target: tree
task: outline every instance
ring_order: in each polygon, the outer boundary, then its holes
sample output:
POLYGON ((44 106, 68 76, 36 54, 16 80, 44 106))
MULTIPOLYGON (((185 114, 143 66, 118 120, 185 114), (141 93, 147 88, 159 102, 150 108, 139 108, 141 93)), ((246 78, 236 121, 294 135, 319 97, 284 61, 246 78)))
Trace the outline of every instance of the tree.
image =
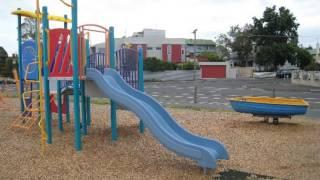
POLYGON ((8 56, 7 52, 6 51, 3 47, 0 46, 0 76, 5 76, 6 72, 6 60, 8 56))
POLYGON ((250 37, 252 26, 248 24, 246 24, 243 28, 239 27, 239 25, 233 26, 231 27, 229 32, 228 33, 229 35, 232 39, 230 43, 230 47, 231 47, 233 52, 236 52, 242 66, 248 66, 248 64, 249 58, 252 53, 253 46, 252 45, 252 39, 250 39, 250 37))
POLYGON ((216 36, 216 45, 217 43, 216 50, 217 54, 223 59, 228 59, 230 56, 230 50, 231 52, 230 47, 231 41, 229 37, 225 34, 220 34, 220 36, 219 34, 217 38, 216 36))
POLYGON ((313 64, 314 63, 314 59, 312 55, 308 52, 307 48, 303 48, 297 47, 296 52, 297 52, 296 55, 297 63, 301 69, 303 69, 310 64, 313 64))
POLYGON ((36 19, 28 17, 24 18, 24 21, 21 26, 22 28, 22 39, 23 41, 31 39, 35 39, 36 31, 36 19))
POLYGON ((253 40, 255 41, 257 47, 256 62, 260 65, 273 65, 275 69, 279 65, 283 65, 287 61, 294 64, 296 60, 295 56, 297 48, 298 40, 298 34, 297 30, 300 25, 296 22, 296 18, 289 10, 284 7, 276 8, 276 6, 271 7, 267 7, 264 12, 262 18, 253 17, 253 23, 251 31, 253 40))

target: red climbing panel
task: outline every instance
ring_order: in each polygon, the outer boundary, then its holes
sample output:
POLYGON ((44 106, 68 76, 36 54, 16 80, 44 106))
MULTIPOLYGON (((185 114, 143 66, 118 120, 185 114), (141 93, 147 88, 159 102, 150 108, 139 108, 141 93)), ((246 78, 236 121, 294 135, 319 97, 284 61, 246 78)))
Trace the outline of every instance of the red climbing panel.
POLYGON ((60 29, 53 29, 49 30, 49 50, 50 48, 49 57, 49 77, 72 77, 73 72, 72 68, 71 51, 70 45, 71 41, 70 34, 70 30, 66 29, 58 28, 60 29))

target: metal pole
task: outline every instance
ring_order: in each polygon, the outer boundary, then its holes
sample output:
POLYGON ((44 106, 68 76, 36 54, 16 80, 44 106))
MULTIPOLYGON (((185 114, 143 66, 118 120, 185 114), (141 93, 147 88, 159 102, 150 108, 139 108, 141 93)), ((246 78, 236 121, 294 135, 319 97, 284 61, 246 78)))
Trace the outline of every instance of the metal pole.
MULTIPOLYGON (((48 29, 48 16, 47 7, 43 7, 42 10, 43 14, 41 15, 43 16, 42 19, 43 42, 44 46, 43 51, 43 75, 44 89, 45 109, 45 121, 47 137, 47 143, 50 144, 52 143, 52 124, 50 103, 49 86, 48 75, 49 77, 48 66, 48 62, 47 64, 48 56, 48 49, 47 47, 48 41, 47 33, 46 33, 48 29)), ((40 75, 39 80, 41 77, 40 75)), ((41 82, 40 85, 41 87, 41 82)))
POLYGON ((72 23, 71 36, 72 44, 71 42, 73 68, 73 83, 74 103, 74 117, 75 141, 75 147, 77 151, 81 150, 82 148, 81 136, 80 121, 80 115, 79 94, 79 71, 78 66, 79 68, 78 59, 78 46, 77 21, 77 0, 72 0, 72 23))
MULTIPOLYGON (((140 91, 144 92, 144 80, 143 63, 143 53, 142 48, 139 48, 138 53, 138 86, 140 91)), ((144 124, 142 120, 140 120, 139 127, 140 133, 144 133, 144 124)))
MULTIPOLYGON (((116 115, 117 107, 116 103, 112 100, 110 98, 111 104, 111 125, 112 137, 112 141, 116 141, 118 137, 117 128, 117 120, 116 115)), ((110 26, 112 27, 109 27, 109 45, 110 51, 109 56, 110 54, 110 68, 115 68, 115 58, 114 54, 115 50, 114 37, 114 27, 110 26)))
POLYGON ((194 54, 193 52, 194 64, 193 76, 194 86, 194 104, 198 103, 197 102, 197 90, 196 75, 196 70, 197 72, 196 67, 196 35, 197 29, 196 29, 192 32, 194 35, 194 54))
MULTIPOLYGON (((19 81, 20 87, 19 85, 20 97, 19 95, 20 103, 20 108, 21 112, 24 112, 24 106, 22 94, 24 93, 24 87, 22 73, 23 69, 22 60, 22 40, 21 23, 21 15, 18 15, 18 47, 18 60, 19 78, 20 76, 19 81)), ((21 10, 19 7, 18 10, 21 10)))

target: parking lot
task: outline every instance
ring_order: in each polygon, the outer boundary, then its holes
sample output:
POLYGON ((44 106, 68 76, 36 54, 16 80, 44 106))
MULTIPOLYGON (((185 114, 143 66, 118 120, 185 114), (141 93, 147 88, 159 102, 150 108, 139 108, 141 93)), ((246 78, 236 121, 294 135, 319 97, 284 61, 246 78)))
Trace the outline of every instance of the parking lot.
POLYGON ((228 100, 230 98, 238 96, 273 96, 273 87, 275 90, 275 95, 278 96, 292 98, 303 98, 310 103, 310 107, 306 116, 316 119, 320 119, 320 88, 310 87, 291 84, 290 80, 284 79, 239 79, 235 80, 197 80, 196 82, 192 81, 176 81, 154 82, 145 82, 145 88, 146 92, 159 100, 161 104, 172 106, 182 106, 201 107, 225 110, 232 110, 228 100), (197 103, 194 103, 194 85, 197 84, 197 103))

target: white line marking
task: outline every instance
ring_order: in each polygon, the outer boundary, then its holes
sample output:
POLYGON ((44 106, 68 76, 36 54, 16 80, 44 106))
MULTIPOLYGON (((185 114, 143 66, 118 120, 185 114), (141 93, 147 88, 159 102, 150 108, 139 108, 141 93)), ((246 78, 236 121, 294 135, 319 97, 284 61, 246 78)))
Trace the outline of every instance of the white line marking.
POLYGON ((236 96, 240 96, 238 95, 227 95, 230 96, 235 97, 236 96))
POLYGON ((152 96, 157 97, 159 95, 155 94, 152 94, 152 96))
POLYGON ((189 99, 193 99, 195 97, 186 97, 189 99))
POLYGON ((166 96, 162 96, 162 97, 169 98, 171 96, 164 95, 166 96))
POLYGON ((209 97, 199 97, 202 99, 207 99, 209 97))
POLYGON ((212 99, 218 100, 222 98, 215 97, 215 98, 212 99))
POLYGON ((318 98, 316 98, 304 98, 308 100, 314 100, 318 98))
POLYGON ((180 98, 184 96, 175 96, 176 98, 180 98))

